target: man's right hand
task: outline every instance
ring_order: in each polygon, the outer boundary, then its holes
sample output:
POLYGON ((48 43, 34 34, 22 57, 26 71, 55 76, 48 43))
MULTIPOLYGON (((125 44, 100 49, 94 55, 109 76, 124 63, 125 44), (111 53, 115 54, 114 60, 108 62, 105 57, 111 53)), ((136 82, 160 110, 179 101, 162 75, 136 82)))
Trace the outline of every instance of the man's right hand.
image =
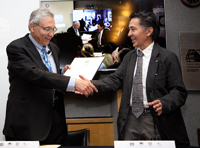
POLYGON ((81 94, 86 96, 87 98, 89 95, 93 95, 94 91, 97 92, 98 92, 98 91, 95 86, 91 83, 92 82, 81 75, 78 76, 82 79, 76 79, 75 82, 75 93, 77 94, 81 94))

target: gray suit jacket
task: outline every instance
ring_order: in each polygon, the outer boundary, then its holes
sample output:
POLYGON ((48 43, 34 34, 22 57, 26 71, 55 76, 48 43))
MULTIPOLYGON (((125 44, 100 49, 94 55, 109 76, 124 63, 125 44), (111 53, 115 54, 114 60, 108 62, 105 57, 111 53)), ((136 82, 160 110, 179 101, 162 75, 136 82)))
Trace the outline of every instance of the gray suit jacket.
MULTIPOLYGON (((162 140, 175 140, 176 145, 189 145, 189 141, 184 123, 181 112, 180 107, 184 105, 186 100, 187 94, 182 78, 181 68, 177 56, 169 50, 162 48, 158 44, 154 44, 154 45, 149 65, 146 82, 146 91, 148 102, 150 102, 157 99, 161 100, 163 107, 162 111, 162 115, 157 116, 151 108, 151 113, 155 118, 155 123, 157 126, 162 140)), ((112 91, 116 91, 117 89, 122 88, 123 90, 121 102, 118 119, 118 133, 119 139, 123 139, 123 129, 125 125, 127 120, 130 103, 130 99, 133 79, 133 75, 135 67, 136 59, 136 50, 132 50, 124 57, 123 61, 116 71, 116 72, 110 75, 110 76, 99 81, 91 81, 97 88, 99 93, 107 93, 112 91)))
MULTIPOLYGON (((49 72, 47 68, 43 62, 37 50, 29 38, 28 34, 24 37, 16 40, 12 42, 7 46, 8 64, 9 77, 10 87, 10 91, 8 97, 5 123, 3 132, 5 136, 12 137, 22 139, 33 140, 37 140, 41 141, 45 139, 49 133, 51 127, 52 119, 52 113, 53 109, 52 105, 53 99, 53 89, 57 89, 65 92, 70 78, 62 75, 49 72)), ((59 52, 59 48, 55 44, 50 42, 49 46, 52 51, 55 61, 57 68, 59 74, 60 68, 58 58, 59 52)))

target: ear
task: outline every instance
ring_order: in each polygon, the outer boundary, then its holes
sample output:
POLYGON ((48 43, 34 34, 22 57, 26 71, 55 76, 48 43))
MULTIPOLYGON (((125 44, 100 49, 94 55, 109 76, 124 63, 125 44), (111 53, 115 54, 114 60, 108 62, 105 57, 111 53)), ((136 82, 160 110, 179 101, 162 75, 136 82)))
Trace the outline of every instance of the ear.
POLYGON ((35 27, 34 23, 30 23, 29 25, 30 27, 30 31, 33 32, 35 31, 35 27))
POLYGON ((154 29, 152 28, 154 27, 149 27, 146 29, 147 35, 147 36, 151 36, 151 34, 152 34, 154 29))

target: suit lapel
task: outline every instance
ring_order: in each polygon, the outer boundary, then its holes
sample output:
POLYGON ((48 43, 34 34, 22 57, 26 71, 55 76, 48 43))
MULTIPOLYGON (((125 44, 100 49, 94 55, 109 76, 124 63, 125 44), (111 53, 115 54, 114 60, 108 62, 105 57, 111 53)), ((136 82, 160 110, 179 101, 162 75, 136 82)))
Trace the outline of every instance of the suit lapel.
POLYGON ((60 73, 60 68, 59 63, 58 54, 53 46, 51 42, 50 42, 49 46, 52 52, 54 58, 55 64, 56 62, 57 73, 60 73))
MULTIPOLYGON (((37 64, 42 66, 45 70, 49 70, 48 69, 45 64, 44 64, 38 51, 35 46, 32 42, 28 36, 29 35, 28 33, 25 37, 25 40, 27 48, 32 54, 35 58, 35 62, 37 62, 37 64)), ((56 64, 58 74, 60 70, 58 64, 59 64, 58 62, 58 58, 59 57, 55 56, 54 57, 56 64)), ((54 49, 53 51, 52 49, 54 48, 51 48, 53 55, 55 55, 54 49)))
POLYGON ((136 48, 134 52, 133 50, 133 52, 129 61, 129 62, 128 66, 131 66, 126 68, 128 69, 127 75, 128 73, 128 77, 130 81, 131 82, 127 82, 129 85, 128 89, 129 87, 129 94, 131 94, 132 87, 133 77, 134 72, 136 63, 137 55, 136 48))
POLYGON ((158 65, 160 59, 159 58, 159 47, 155 42, 152 52, 151 59, 150 59, 148 71, 147 76, 146 85, 146 89, 147 91, 151 91, 153 90, 153 86, 155 77, 157 71, 158 65))
POLYGON ((32 42, 28 36, 30 35, 28 33, 25 37, 25 40, 28 51, 31 52, 35 59, 35 62, 39 63, 38 64, 43 66, 43 68, 48 70, 44 63, 43 62, 40 55, 35 46, 32 42))

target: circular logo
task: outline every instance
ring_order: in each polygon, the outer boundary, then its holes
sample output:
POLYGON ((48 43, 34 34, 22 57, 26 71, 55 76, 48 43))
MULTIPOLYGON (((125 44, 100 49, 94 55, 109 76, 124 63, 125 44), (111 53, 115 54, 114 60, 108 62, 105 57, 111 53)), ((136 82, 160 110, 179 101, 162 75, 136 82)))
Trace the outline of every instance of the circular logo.
POLYGON ((196 7, 200 5, 200 0, 181 0, 183 4, 189 7, 196 7))
POLYGON ((49 6, 49 4, 45 4, 45 7, 48 8, 49 6))

